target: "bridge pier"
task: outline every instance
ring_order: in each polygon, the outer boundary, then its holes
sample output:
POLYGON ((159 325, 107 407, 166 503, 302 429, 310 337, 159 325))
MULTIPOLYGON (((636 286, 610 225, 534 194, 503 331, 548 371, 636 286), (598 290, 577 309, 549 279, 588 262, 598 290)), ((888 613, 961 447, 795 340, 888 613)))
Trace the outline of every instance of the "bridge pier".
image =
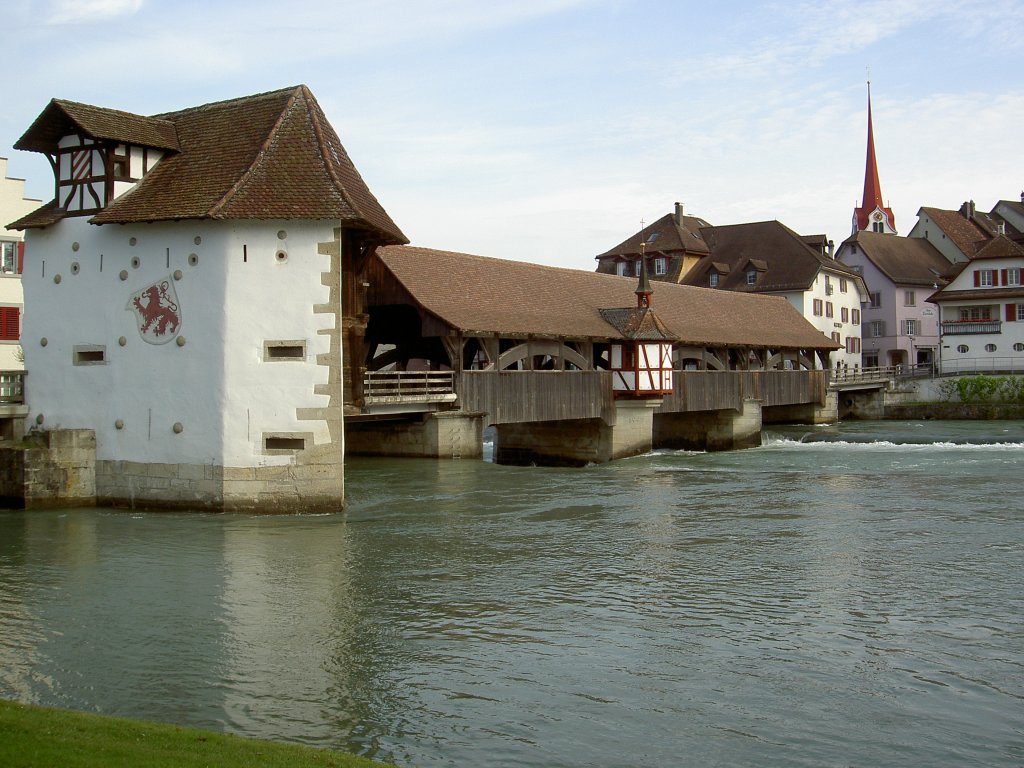
POLYGON ((364 420, 345 419, 345 454, 356 455, 401 457, 481 459, 482 455, 484 414, 458 411, 446 411, 415 414, 399 418, 364 420))
POLYGON ((744 399, 739 410, 733 409, 693 412, 659 413, 654 419, 653 447, 705 451, 721 451, 761 446, 762 408, 760 400, 744 399))
POLYGON ((494 461, 499 464, 557 466, 582 466, 592 463, 601 463, 649 452, 652 448, 654 411, 661 403, 660 399, 620 400, 615 402, 611 425, 601 418, 498 424, 495 429, 494 461))
POLYGON ((814 403, 809 403, 767 407, 763 410, 763 423, 830 424, 840 420, 839 398, 842 394, 830 389, 826 391, 824 404, 814 403))

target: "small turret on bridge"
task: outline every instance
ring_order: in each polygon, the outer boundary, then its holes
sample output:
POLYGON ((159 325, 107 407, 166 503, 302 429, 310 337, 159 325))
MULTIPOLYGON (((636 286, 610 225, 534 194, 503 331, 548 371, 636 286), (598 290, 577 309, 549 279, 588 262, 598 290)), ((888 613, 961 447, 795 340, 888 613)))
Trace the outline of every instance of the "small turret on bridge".
POLYGON ((628 278, 407 246, 380 247, 367 263, 365 307, 368 319, 361 349, 348 349, 349 358, 364 363, 362 387, 346 396, 346 452, 363 454, 480 457, 483 427, 495 427, 495 460, 501 463, 575 464, 607 461, 660 447, 720 449, 760 444, 761 422, 776 420, 822 421, 835 419, 835 403, 827 397, 829 355, 838 346, 810 325, 784 298, 658 283, 658 313, 653 312, 650 284, 628 278))

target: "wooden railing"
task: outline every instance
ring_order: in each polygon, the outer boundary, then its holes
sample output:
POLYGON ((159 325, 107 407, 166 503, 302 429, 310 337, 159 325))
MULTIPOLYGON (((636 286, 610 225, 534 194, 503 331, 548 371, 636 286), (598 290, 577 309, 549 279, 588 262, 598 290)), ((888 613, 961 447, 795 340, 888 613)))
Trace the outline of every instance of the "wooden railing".
POLYGON ((379 404, 442 402, 451 402, 456 400, 453 371, 376 371, 364 373, 364 400, 368 405, 379 404))
POLYGON ((24 379, 26 375, 24 371, 0 371, 0 403, 11 404, 9 403, 21 404, 25 402, 24 395, 24 379))

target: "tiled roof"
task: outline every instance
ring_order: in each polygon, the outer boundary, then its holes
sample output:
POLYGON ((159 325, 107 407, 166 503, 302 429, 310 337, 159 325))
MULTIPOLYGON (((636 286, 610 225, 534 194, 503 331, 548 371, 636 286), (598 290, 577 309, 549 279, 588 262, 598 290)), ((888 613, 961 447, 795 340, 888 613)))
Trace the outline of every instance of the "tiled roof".
POLYGON ((976 260, 1014 258, 1024 258, 1024 247, 1014 242, 1005 236, 997 236, 980 248, 973 257, 972 261, 976 260))
MULTIPOLYGON (((492 333, 508 336, 544 336, 574 339, 611 339, 618 333, 602 316, 601 310, 635 306, 636 279, 407 246, 390 246, 377 249, 377 257, 423 308, 453 328, 466 333, 492 333)), ((745 346, 790 349, 838 349, 837 345, 814 328, 782 297, 744 295, 669 283, 654 283, 652 306, 665 330, 683 343, 704 346, 745 346)))
POLYGON ((904 237, 864 230, 854 234, 843 243, 842 249, 855 244, 861 248, 867 259, 885 275, 893 284, 930 286, 943 282, 954 271, 952 265, 927 239, 904 237))
POLYGON ((930 296, 927 301, 934 303, 945 301, 977 300, 982 299, 988 300, 1020 298, 1024 297, 1024 287, 1007 287, 1005 288, 990 288, 964 289, 953 291, 941 289, 930 296))
POLYGON ((919 210, 924 212, 946 235, 966 258, 970 258, 991 238, 987 228, 957 211, 927 207, 923 207, 919 210))
POLYGON ((635 340, 652 341, 674 340, 676 336, 667 329, 650 307, 641 308, 634 307, 629 308, 603 309, 599 310, 602 317, 619 332, 623 338, 635 340))
POLYGON ((174 126, 180 151, 168 153, 134 189, 119 197, 89 221, 98 224, 205 218, 220 219, 336 219, 349 226, 371 229, 385 243, 403 243, 408 241, 368 189, 310 91, 304 85, 139 119, 174 126))
POLYGON ((668 253, 683 250, 689 253, 705 254, 709 251, 700 233, 700 229, 710 225, 698 217, 682 216, 682 226, 678 223, 675 214, 667 214, 630 237, 626 240, 597 257, 602 258, 613 256, 638 256, 643 242, 647 255, 657 252, 668 253))
POLYGON ((707 285, 708 273, 712 269, 729 276, 719 281, 718 288, 728 291, 759 292, 806 290, 811 287, 820 269, 824 268, 857 281, 862 280, 851 268, 822 254, 819 250, 808 245, 802 237, 778 221, 761 222, 703 228, 701 232, 711 251, 710 258, 704 263, 696 265, 681 281, 689 285, 707 285), (763 269, 755 285, 748 285, 744 268, 749 263, 763 269), (725 270, 721 267, 727 264, 730 268, 725 270))
POLYGON ((97 140, 110 141, 168 150, 177 150, 179 146, 174 124, 166 120, 59 99, 53 99, 14 145, 15 149, 47 153, 54 151, 60 138, 73 133, 83 134, 97 140))

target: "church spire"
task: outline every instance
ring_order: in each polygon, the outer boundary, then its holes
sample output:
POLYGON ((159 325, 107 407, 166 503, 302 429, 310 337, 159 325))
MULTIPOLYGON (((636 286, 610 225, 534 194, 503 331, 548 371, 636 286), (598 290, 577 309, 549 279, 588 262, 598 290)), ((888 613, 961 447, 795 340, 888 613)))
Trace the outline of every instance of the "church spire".
POLYGON ((872 118, 870 84, 870 79, 867 83, 868 97, 867 147, 864 186, 861 206, 854 211, 853 224, 853 232, 869 229, 873 231, 896 234, 894 216, 891 209, 885 206, 881 191, 875 151, 872 118))

